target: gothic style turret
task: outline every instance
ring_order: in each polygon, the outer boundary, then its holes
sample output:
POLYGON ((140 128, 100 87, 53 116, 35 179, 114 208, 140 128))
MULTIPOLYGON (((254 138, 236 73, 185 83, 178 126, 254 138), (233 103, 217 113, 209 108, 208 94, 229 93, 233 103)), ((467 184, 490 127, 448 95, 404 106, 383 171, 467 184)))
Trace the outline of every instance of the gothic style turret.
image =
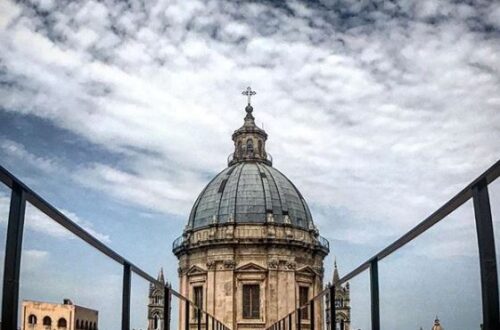
POLYGON ((164 287, 166 283, 164 279, 163 269, 161 269, 158 275, 157 279, 159 283, 151 283, 149 289, 148 319, 148 330, 164 330, 164 324, 163 319, 164 313, 163 309, 164 303, 164 295, 165 291, 164 287))
MULTIPOLYGON (((342 330, 350 330, 350 323, 351 319, 350 312, 350 288, 348 281, 344 286, 337 285, 335 288, 335 307, 336 321, 337 329, 342 330)), ((333 284, 338 283, 340 278, 336 260, 334 261, 333 284)), ((329 303, 327 303, 327 310, 329 310, 329 303)), ((327 324, 329 324, 331 320, 327 320, 327 324)), ((329 302, 329 297, 327 297, 327 298, 329 302)), ((327 317, 329 314, 327 312, 327 317)))

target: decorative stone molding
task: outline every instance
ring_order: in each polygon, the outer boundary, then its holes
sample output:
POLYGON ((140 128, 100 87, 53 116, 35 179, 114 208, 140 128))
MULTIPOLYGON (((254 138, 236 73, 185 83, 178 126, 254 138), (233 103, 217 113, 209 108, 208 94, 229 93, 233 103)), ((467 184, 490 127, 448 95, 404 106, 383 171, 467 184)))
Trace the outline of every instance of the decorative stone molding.
POLYGON ((297 269, 296 268, 296 263, 294 262, 290 262, 287 264, 287 268, 293 270, 297 269))
POLYGON ((215 270, 216 268, 216 261, 212 260, 210 262, 209 260, 206 264, 208 270, 215 270))
POLYGON ((224 260, 223 263, 225 269, 234 269, 236 265, 236 262, 233 260, 224 260))
POLYGON ((227 226, 226 230, 225 231, 225 238, 229 238, 230 239, 234 238, 234 226, 227 226))
POLYGON ((329 251, 328 246, 319 242, 314 232, 294 227, 281 223, 272 222, 264 226, 260 225, 229 223, 222 225, 210 226, 187 233, 186 238, 183 244, 175 246, 173 251, 178 258, 182 255, 198 249, 205 250, 205 248, 211 248, 215 243, 220 248, 225 245, 233 247, 241 244, 258 246, 267 245, 268 247, 277 246, 286 246, 288 249, 292 247, 303 250, 326 256, 329 251))
POLYGON ((273 259, 268 262, 268 268, 274 270, 278 269, 279 262, 277 261, 279 260, 273 259))
POLYGON ((276 237, 276 230, 274 226, 269 226, 267 229, 267 236, 270 237, 276 237))
POLYGON ((187 271, 187 268, 185 267, 178 267, 177 271, 179 276, 180 276, 184 275, 187 271))

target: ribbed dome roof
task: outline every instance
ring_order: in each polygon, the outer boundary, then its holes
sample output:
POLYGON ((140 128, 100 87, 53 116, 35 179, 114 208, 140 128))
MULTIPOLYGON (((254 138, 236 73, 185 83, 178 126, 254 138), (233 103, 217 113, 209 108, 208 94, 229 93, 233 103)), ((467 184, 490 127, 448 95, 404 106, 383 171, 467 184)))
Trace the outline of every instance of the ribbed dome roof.
POLYGON ((189 220, 188 229, 196 229, 213 224, 236 223, 264 223, 273 221, 275 223, 285 223, 305 229, 314 229, 311 215, 308 206, 300 193, 289 179, 277 170, 266 163, 245 161, 231 165, 220 173, 206 186, 197 199, 192 209, 189 220))

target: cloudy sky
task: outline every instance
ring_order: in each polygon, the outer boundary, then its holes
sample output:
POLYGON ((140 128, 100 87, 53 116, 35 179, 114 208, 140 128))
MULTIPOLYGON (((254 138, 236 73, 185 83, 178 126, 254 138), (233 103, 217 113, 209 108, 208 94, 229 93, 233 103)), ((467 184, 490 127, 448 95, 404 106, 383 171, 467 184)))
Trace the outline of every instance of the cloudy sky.
MULTIPOLYGON (((275 3, 271 1, 81 1, 70 3, 46 0, 18 3, 5 0, 0 3, 0 163, 105 243, 154 274, 163 266, 169 279, 177 286, 176 260, 171 251, 171 242, 182 233, 191 205, 208 180, 224 168, 232 148, 231 133, 243 123, 245 99, 240 92, 250 85, 258 92, 253 102, 255 119, 269 134, 267 149, 273 156, 275 165, 295 183, 308 201, 320 233, 331 241, 332 252, 325 265, 330 278, 334 254, 344 274, 418 223, 500 158, 500 3, 492 1, 332 1, 275 3)), ((471 203, 467 204, 427 234, 381 264, 382 326, 387 329, 430 327, 437 313, 447 329, 478 329, 481 322, 478 261, 471 203)), ((56 301, 68 296, 76 303, 99 309, 102 329, 119 329, 121 269, 46 219, 32 207, 28 209, 24 248, 21 298, 56 301)), ((369 294, 367 276, 353 280, 353 328, 369 329, 369 294)), ((133 327, 145 327, 144 298, 147 284, 135 279, 133 327)), ((9 192, 0 189, 0 235, 5 235, 9 192)), ((500 183, 495 182, 490 191, 496 223, 500 221, 500 183)))

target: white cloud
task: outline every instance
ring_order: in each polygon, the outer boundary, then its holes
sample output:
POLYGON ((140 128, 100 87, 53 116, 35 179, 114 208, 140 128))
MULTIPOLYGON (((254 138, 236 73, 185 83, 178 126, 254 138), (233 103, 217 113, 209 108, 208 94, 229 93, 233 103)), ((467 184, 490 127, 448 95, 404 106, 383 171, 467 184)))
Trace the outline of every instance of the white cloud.
MULTIPOLYGON (((36 208, 28 203, 26 207, 25 216, 25 228, 29 230, 56 238, 65 239, 76 239, 77 237, 60 225, 51 219, 36 208)), ((74 213, 63 209, 59 210, 71 220, 80 226, 90 234, 99 240, 105 243, 109 243, 111 241, 109 235, 101 233, 95 230, 92 223, 79 217, 74 213)), ((6 226, 8 222, 8 218, 10 202, 10 197, 0 195, 0 225, 6 226)))
MULTIPOLYGON (((80 183, 106 192, 119 199, 155 210, 187 216, 191 204, 210 176, 225 166, 225 159, 232 148, 229 134, 242 123, 244 101, 238 92, 250 84, 258 92, 254 104, 257 122, 264 122, 269 135, 268 150, 273 154, 276 166, 291 178, 319 213, 333 206, 349 209, 354 217, 373 224, 374 229, 366 232, 362 241, 368 244, 386 234, 376 230, 384 224, 392 226, 391 236, 406 230, 429 214, 500 156, 500 110, 499 90, 500 45, 497 32, 489 34, 470 24, 490 25, 500 7, 496 4, 472 6, 447 2, 428 1, 416 4, 409 2, 371 6, 369 2, 327 1, 328 10, 295 1, 287 10, 255 3, 235 4, 212 2, 160 1, 145 8, 106 4, 88 1, 78 5, 60 5, 53 12, 49 23, 43 22, 19 4, 10 4, 2 17, 8 20, 0 33, 3 48, 1 59, 7 69, 3 79, 17 84, 0 88, 5 109, 41 117, 113 152, 124 155, 124 160, 116 165, 97 162, 83 165, 74 171, 80 183)), ((345 238, 354 237, 359 228, 353 224, 336 234, 345 238)), ((316 221, 327 231, 330 219, 319 214, 316 221)))
POLYGON ((0 141, 0 149, 6 154, 12 157, 18 158, 21 161, 26 162, 35 167, 47 172, 53 172, 59 170, 60 168, 55 160, 47 158, 35 156, 34 154, 28 152, 22 144, 9 140, 5 139, 0 141))

